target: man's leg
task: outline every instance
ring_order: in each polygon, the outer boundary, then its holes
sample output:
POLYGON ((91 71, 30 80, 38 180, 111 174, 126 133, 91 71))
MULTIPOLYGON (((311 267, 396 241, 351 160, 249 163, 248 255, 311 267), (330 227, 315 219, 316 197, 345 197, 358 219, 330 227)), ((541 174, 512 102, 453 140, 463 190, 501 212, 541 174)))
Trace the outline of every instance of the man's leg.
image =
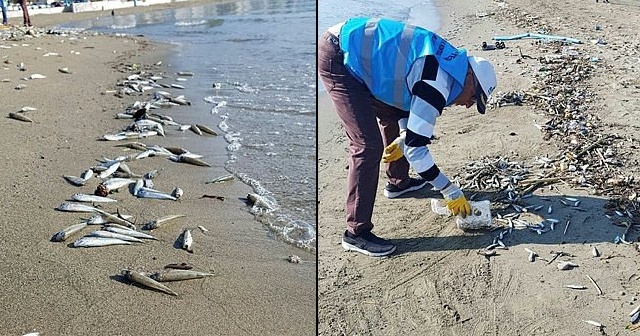
MULTIPOLYGON (((421 178, 410 178, 409 173, 410 166, 404 155, 400 160, 385 164, 385 171, 389 181, 385 186, 384 195, 389 198, 395 198, 409 192, 421 189, 427 184, 427 181, 421 178)), ((403 111, 394 107, 383 103, 375 99, 373 103, 375 113, 378 118, 380 131, 382 135, 383 141, 385 147, 392 143, 399 135, 399 130, 398 120, 404 117, 408 117, 408 112, 403 111)))

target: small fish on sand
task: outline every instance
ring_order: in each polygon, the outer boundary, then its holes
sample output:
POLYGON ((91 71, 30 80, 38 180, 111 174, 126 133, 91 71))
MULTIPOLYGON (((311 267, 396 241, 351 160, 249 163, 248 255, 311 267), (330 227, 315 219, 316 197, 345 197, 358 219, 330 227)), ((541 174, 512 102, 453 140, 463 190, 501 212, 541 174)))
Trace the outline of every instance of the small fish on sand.
POLYGON ((184 263, 174 263, 164 266, 165 269, 171 269, 188 270, 192 269, 194 266, 190 264, 186 263, 182 262, 184 263))
POLYGON ((67 175, 63 175, 63 178, 66 180, 71 184, 75 186, 84 186, 86 183, 88 181, 80 177, 73 176, 67 175))
POLYGON ((87 226, 87 222, 83 222, 78 224, 72 225, 64 229, 57 232, 52 236, 51 241, 56 242, 62 242, 69 238, 72 235, 78 232, 87 226))
POLYGON ((159 240, 155 237, 141 232, 128 229, 123 229, 115 227, 110 226, 105 228, 105 230, 116 233, 121 234, 127 235, 132 237, 144 239, 159 240))
POLYGON ((108 238, 112 238, 119 239, 125 241, 132 242, 136 242, 140 243, 143 242, 141 239, 123 234, 121 234, 109 231, 103 230, 97 230, 89 233, 87 236, 93 237, 108 238))
POLYGON ((216 178, 210 181, 204 183, 206 184, 219 183, 223 182, 230 181, 234 180, 234 175, 225 175, 216 178))
POLYGON ((66 67, 62 68, 59 68, 58 71, 65 74, 71 74, 72 72, 66 67))
POLYGON ((155 280, 161 282, 181 281, 183 280, 198 279, 213 276, 213 273, 209 273, 187 270, 174 269, 169 271, 159 272, 154 273, 150 277, 155 280))
POLYGON ((9 118, 25 122, 33 122, 33 120, 28 117, 24 116, 22 113, 18 113, 10 112, 9 114, 9 118))
POLYGON ((80 202, 93 202, 97 203, 104 202, 108 203, 113 202, 117 202, 117 200, 111 198, 93 195, 84 194, 78 193, 76 193, 71 196, 72 200, 80 202))
POLYGON ((101 247, 115 245, 131 245, 132 243, 127 241, 119 240, 121 239, 94 237, 86 236, 77 240, 73 243, 73 247, 101 247))
POLYGON ((98 211, 98 209, 94 207, 88 206, 83 204, 68 202, 64 202, 56 209, 60 211, 71 212, 94 212, 98 211))
POLYGON ((216 136, 219 134, 209 127, 205 125, 200 124, 196 124, 196 126, 201 132, 216 136))
POLYGON ((185 229, 182 234, 182 248, 188 252, 193 254, 193 238, 190 230, 189 229, 185 229))
POLYGON ((169 288, 162 284, 139 272, 131 270, 125 269, 121 273, 125 278, 129 280, 150 288, 152 288, 171 295, 178 296, 178 294, 169 288))

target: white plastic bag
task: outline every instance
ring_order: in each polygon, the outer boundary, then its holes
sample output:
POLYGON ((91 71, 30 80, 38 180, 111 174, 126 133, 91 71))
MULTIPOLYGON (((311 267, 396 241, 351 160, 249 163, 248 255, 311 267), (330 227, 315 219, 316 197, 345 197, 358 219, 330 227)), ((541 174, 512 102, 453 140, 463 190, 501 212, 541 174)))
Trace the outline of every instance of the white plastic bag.
MULTIPOLYGON (((456 222, 457 227, 462 230, 475 230, 488 228, 492 227, 490 205, 490 201, 485 200, 483 201, 473 201, 469 202, 471 206, 471 214, 465 218, 457 215, 456 222)), ((431 199, 431 207, 433 212, 440 215, 451 215, 451 213, 445 204, 443 200, 437 199, 431 199)))

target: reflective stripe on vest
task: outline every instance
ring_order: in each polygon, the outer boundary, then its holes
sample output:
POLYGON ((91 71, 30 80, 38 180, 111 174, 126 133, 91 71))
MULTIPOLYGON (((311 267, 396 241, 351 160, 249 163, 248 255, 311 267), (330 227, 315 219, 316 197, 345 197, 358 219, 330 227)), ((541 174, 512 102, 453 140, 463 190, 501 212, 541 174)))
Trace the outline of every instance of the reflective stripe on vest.
POLYGON ((416 59, 428 55, 435 55, 441 68, 454 78, 454 83, 450 96, 446 97, 448 106, 460 93, 465 80, 468 65, 466 50, 456 48, 436 34, 425 29, 386 19, 353 18, 345 22, 340 33, 340 44, 345 56, 345 65, 355 77, 359 79, 367 85, 374 97, 389 105, 408 111, 411 103, 411 93, 406 81, 406 77, 416 59))

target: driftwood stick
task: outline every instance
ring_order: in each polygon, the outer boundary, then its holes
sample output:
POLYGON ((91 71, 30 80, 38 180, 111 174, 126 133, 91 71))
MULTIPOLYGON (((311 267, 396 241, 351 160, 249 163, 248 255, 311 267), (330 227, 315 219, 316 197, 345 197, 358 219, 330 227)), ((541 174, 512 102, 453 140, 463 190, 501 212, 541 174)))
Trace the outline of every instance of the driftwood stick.
POLYGON ((532 179, 524 180, 517 182, 520 184, 524 184, 541 183, 546 183, 559 181, 565 179, 569 177, 552 177, 550 178, 544 178, 532 179))
POLYGON ((576 158, 580 158, 580 157, 588 152, 592 149, 600 145, 605 141, 609 139, 609 137, 605 137, 607 136, 600 138, 599 140, 590 145, 586 148, 580 152, 576 154, 576 158))

